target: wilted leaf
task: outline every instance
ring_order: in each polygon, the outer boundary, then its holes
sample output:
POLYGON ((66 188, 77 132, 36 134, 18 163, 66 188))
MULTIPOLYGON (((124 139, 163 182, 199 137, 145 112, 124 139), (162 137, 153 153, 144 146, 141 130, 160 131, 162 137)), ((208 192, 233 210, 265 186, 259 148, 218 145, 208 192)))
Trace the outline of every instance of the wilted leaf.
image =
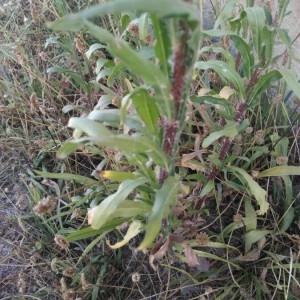
POLYGON ((261 188, 259 184, 253 180, 253 179, 247 172, 240 168, 231 166, 228 166, 228 169, 239 174, 240 175, 244 178, 248 185, 251 193, 255 198, 260 208, 257 212, 258 215, 262 215, 266 213, 267 212, 269 208, 269 204, 266 199, 266 196, 267 192, 262 188, 261 188))
POLYGON ((195 266, 199 265, 198 257, 194 250, 186 243, 183 243, 185 257, 186 259, 186 263, 187 263, 189 267, 197 267, 195 266))
POLYGON ((125 236, 124 236, 123 240, 113 245, 111 245, 109 240, 107 240, 107 244, 110 248, 115 249, 117 249, 127 244, 131 239, 137 235, 142 231, 143 227, 142 223, 138 221, 133 221, 130 225, 125 236))
POLYGON ((296 175, 300 175, 300 167, 298 166, 277 166, 263 171, 258 173, 258 178, 268 177, 273 176, 282 176, 291 175, 289 176, 296 175))
POLYGON ((236 258, 238 261, 245 262, 250 262, 257 261, 259 258, 260 254, 260 250, 256 249, 254 249, 243 256, 239 256, 236 258))
POLYGON ((163 244, 161 241, 160 241, 154 245, 153 250, 152 248, 151 254, 149 258, 149 263, 153 270, 157 271, 158 267, 157 266, 154 262, 155 259, 161 259, 166 255, 167 251, 169 248, 170 241, 169 236, 163 244))

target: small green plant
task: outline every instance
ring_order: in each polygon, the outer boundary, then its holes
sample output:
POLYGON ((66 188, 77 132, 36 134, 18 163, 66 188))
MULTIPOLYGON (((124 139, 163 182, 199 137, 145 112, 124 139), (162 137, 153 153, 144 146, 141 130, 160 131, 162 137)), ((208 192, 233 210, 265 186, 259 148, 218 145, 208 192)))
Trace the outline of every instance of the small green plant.
MULTIPOLYGON (((230 273, 235 283, 219 291, 217 287, 212 293, 222 299, 228 295, 234 296, 255 294, 262 298, 268 293, 275 280, 284 286, 282 294, 290 293, 285 281, 293 277, 285 261, 268 242, 269 238, 280 234, 288 237, 288 231, 295 218, 295 199, 300 196, 292 188, 293 176, 300 176, 300 167, 291 165, 291 148, 298 144, 288 138, 292 121, 285 100, 287 88, 300 98, 300 87, 292 70, 284 67, 275 69, 274 64, 280 57, 272 56, 276 38, 280 38, 289 54, 292 44, 286 32, 274 25, 268 7, 237 6, 235 1, 229 1, 216 21, 214 30, 202 31, 197 5, 178 0, 152 1, 130 0, 107 2, 64 17, 50 24, 51 29, 79 32, 89 46, 85 57, 94 67, 95 79, 85 83, 74 71, 70 76, 87 94, 92 90, 100 94, 99 100, 85 117, 72 117, 67 126, 73 129, 73 139, 64 143, 56 155, 62 160, 72 153, 83 153, 90 157, 103 157, 92 173, 93 178, 76 174, 37 172, 38 176, 76 182, 75 189, 83 189, 85 193, 74 194, 64 209, 63 215, 73 214, 80 207, 87 217, 76 229, 69 221, 67 227, 62 226, 58 233, 66 236, 66 244, 97 236, 85 250, 85 255, 100 240, 108 236, 107 246, 117 249, 142 236, 137 249, 151 249, 150 264, 156 269, 155 259, 161 259, 170 248, 178 258, 192 267, 199 265, 199 258, 216 261, 217 267, 212 267, 208 282, 212 284, 214 276, 230 273), (122 225, 127 230, 122 239, 112 243, 107 234, 122 225), (258 261, 262 253, 268 257, 256 270, 248 270, 243 264, 258 261), (106 29, 95 25, 100 18, 109 18, 106 29), (274 267, 274 263, 283 267, 282 280, 274 267), (273 221, 274 202, 282 201, 273 221), (218 37, 218 41, 214 44, 210 39, 218 37), (235 15, 231 13, 234 9, 239 10, 235 15), (253 279, 248 287, 249 276, 253 279), (263 278, 263 282, 258 284, 259 278, 263 278), (221 254, 213 253, 216 248, 221 254), (266 275, 271 272, 269 281, 266 275)), ((202 273, 193 278, 198 285, 206 282, 202 273)), ((286 6, 281 4, 277 22, 283 18, 286 6)), ((64 69, 53 68, 49 71, 66 73, 64 69)), ((293 285, 300 284, 294 276, 293 285)))

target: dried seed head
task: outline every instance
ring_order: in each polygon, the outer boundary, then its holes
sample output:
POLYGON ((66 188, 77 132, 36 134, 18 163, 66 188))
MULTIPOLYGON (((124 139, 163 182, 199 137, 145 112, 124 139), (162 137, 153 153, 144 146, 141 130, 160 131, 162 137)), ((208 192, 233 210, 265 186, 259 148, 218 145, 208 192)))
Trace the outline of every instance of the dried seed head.
POLYGON ((38 203, 33 209, 34 213, 39 216, 42 216, 47 213, 51 213, 55 208, 57 203, 58 198, 54 196, 46 196, 48 197, 44 198, 38 202, 38 203))
POLYGON ((106 58, 106 55, 101 50, 97 50, 93 52, 93 56, 95 56, 97 58, 106 58))
POLYGON ((247 134, 251 134, 253 131, 253 127, 247 127, 245 131, 247 134))
POLYGON ((127 28, 128 32, 132 34, 134 36, 138 36, 139 34, 139 29, 138 24, 132 23, 130 24, 129 24, 127 28))
POLYGON ((74 300, 76 296, 76 292, 75 291, 71 289, 68 289, 62 293, 62 296, 63 300, 74 300))
POLYGON ((80 275, 81 285, 82 286, 82 290, 87 290, 89 289, 91 285, 87 282, 85 275, 86 274, 82 272, 80 275))
POLYGON ((26 289, 26 281, 24 280, 24 276, 23 272, 20 272, 18 277, 19 277, 17 284, 18 290, 18 291, 22 296, 25 293, 26 289))
POLYGON ((39 56, 41 60, 46 62, 50 60, 50 59, 49 55, 45 52, 41 52, 37 55, 39 56))
POLYGON ((258 176, 259 174, 259 171, 256 170, 252 170, 252 176, 255 180, 258 176))
POLYGON ((209 235, 208 237, 207 233, 203 232, 200 232, 196 237, 197 243, 200 245, 204 245, 204 246, 208 244, 209 240, 209 235))
POLYGON ((38 18, 38 14, 36 6, 31 0, 30 3, 30 9, 32 20, 35 24, 37 22, 38 18))
POLYGON ((141 278, 140 274, 136 272, 137 273, 133 273, 132 276, 132 282, 137 283, 135 282, 139 282, 141 278))
POLYGON ((69 243, 64 236, 57 234, 54 239, 55 243, 61 248, 65 250, 67 250, 68 249, 70 244, 69 243))
POLYGON ((70 267, 66 269, 63 271, 63 274, 64 276, 73 278, 76 272, 76 270, 72 267, 70 267))
POLYGON ((77 48, 78 52, 84 54, 87 50, 87 46, 86 48, 85 43, 82 38, 79 37, 74 39, 76 50, 77 48))
POLYGON ((255 134, 255 142, 260 145, 264 143, 264 134, 265 134, 263 130, 258 130, 255 134))
POLYGON ((222 39, 222 44, 225 49, 228 49, 230 45, 229 44, 230 40, 228 36, 223 36, 222 39))
POLYGON ((71 220, 74 219, 79 219, 82 215, 82 210, 80 208, 76 208, 72 214, 71 216, 71 220))
POLYGON ((242 215, 238 213, 234 215, 233 216, 233 220, 236 224, 237 223, 241 222, 243 217, 242 216, 242 215))
POLYGON ((39 103, 38 105, 37 97, 35 92, 33 92, 30 97, 30 112, 33 113, 37 111, 38 111, 39 103))
POLYGON ((276 163, 279 165, 286 165, 288 161, 288 157, 282 156, 278 156, 280 157, 276 157, 276 163))

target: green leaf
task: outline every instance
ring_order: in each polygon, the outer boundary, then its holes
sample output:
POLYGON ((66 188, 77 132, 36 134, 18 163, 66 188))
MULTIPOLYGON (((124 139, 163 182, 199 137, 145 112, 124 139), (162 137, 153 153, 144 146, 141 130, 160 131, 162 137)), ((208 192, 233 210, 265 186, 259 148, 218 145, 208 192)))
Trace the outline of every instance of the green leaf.
POLYGON ((94 236, 99 235, 103 233, 108 232, 114 229, 118 226, 122 224, 127 220, 125 219, 124 219, 118 218, 120 219, 115 219, 111 221, 106 223, 101 229, 97 230, 93 229, 92 227, 88 227, 81 229, 77 229, 66 237, 67 241, 72 242, 80 240, 89 238, 94 236))
POLYGON ((122 135, 115 135, 102 124, 86 118, 71 118, 68 125, 69 127, 80 130, 86 133, 89 137, 84 138, 78 140, 79 143, 89 141, 104 146, 117 148, 128 155, 132 155, 136 153, 142 153, 147 155, 152 158, 155 163, 164 167, 168 168, 168 164, 166 156, 159 146, 152 140, 143 136, 138 135, 134 135, 130 136, 124 134, 122 135))
POLYGON ((108 239, 107 244, 110 248, 114 249, 116 249, 120 248, 128 243, 129 243, 130 240, 136 236, 141 232, 143 228, 143 224, 141 222, 137 221, 133 221, 129 226, 129 227, 122 241, 115 243, 117 244, 111 245, 109 240, 108 239))
POLYGON ((44 172, 36 170, 33 171, 38 174, 41 177, 55 179, 61 179, 66 180, 75 181, 83 185, 88 185, 90 186, 95 185, 99 185, 99 181, 80 175, 68 173, 58 173, 44 172))
MULTIPOLYGON (((108 109, 104 110, 102 109, 100 110, 95 110, 91 112, 88 116, 88 119, 96 121, 98 121, 109 124, 110 126, 114 126, 118 128, 122 125, 121 118, 121 111, 118 109, 108 109)), ((125 119, 125 124, 127 127, 136 131, 142 131, 143 127, 143 125, 140 119, 136 116, 129 116, 127 115, 125 119)))
POLYGON ((252 73, 252 69, 254 65, 254 58, 250 48, 247 42, 240 37, 236 35, 230 35, 231 40, 234 42, 236 49, 240 52, 243 63, 243 70, 245 74, 248 78, 250 78, 252 73))
POLYGON ((214 105, 217 109, 218 113, 223 116, 227 119, 231 119, 232 120, 234 116, 232 105, 228 100, 221 98, 217 95, 215 96, 198 96, 200 97, 195 96, 191 96, 190 99, 193 103, 197 103, 200 104, 204 103, 214 105))
POLYGON ((261 58, 262 47, 264 43, 264 41, 262 35, 264 28, 266 24, 266 18, 265 13, 263 8, 259 7, 249 7, 245 9, 245 10, 247 14, 247 18, 250 26, 252 30, 252 38, 254 46, 255 49, 259 59, 260 61, 262 57, 261 58))
POLYGON ((139 178, 134 180, 127 180, 121 183, 117 191, 113 194, 109 196, 105 199, 97 206, 90 209, 89 214, 89 218, 88 216, 89 223, 93 229, 99 229, 104 226, 107 221, 111 221, 112 219, 111 217, 117 208, 135 188, 147 182, 147 179, 143 178, 139 178))
POLYGON ((246 181, 251 193, 255 198, 260 208, 257 212, 258 215, 262 215, 266 213, 267 212, 269 208, 269 204, 266 199, 266 195, 267 193, 264 189, 260 187, 258 183, 253 180, 253 179, 247 172, 240 168, 231 166, 227 166, 228 170, 238 174, 238 175, 242 176, 245 181, 246 181))
POLYGON ((226 62, 215 60, 208 60, 210 61, 205 61, 197 62, 195 65, 195 69, 200 69, 204 70, 211 69, 215 71, 220 77, 234 84, 240 94, 241 98, 241 101, 245 101, 245 95, 246 95, 243 81, 239 74, 237 73, 233 67, 229 66, 226 62))
POLYGON ((238 131, 236 125, 237 124, 228 124, 230 125, 226 125, 222 130, 211 133, 210 135, 203 140, 202 147, 205 148, 209 147, 211 144, 220 138, 224 136, 227 137, 234 137, 238 135, 238 131))
POLYGON ((148 19, 149 18, 148 13, 143 13, 139 18, 138 24, 139 32, 139 37, 141 41, 146 41, 148 34, 148 28, 149 24, 148 19))
POLYGON ((154 33, 156 40, 154 47, 156 56, 158 59, 162 69, 165 76, 169 77, 169 69, 168 60, 171 50, 171 45, 170 36, 167 30, 166 25, 164 21, 159 19, 156 14, 152 14, 151 17, 154 33))
POLYGON ((249 221, 246 226, 246 230, 247 232, 253 230, 255 230, 257 227, 257 216, 253 207, 251 203, 250 199, 246 198, 244 202, 245 207, 245 211, 246 217, 248 220, 249 221))
POLYGON ((80 147, 83 145, 77 141, 67 141, 69 142, 65 142, 60 148, 56 154, 57 158, 62 159, 64 159, 68 157, 68 155, 69 155, 75 151, 80 147))
POLYGON ((259 178, 267 177, 272 176, 277 176, 296 175, 300 175, 300 166, 287 166, 283 165, 285 166, 278 166, 259 172, 258 177, 259 178))
POLYGON ((149 95, 149 93, 144 89, 139 88, 141 89, 135 89, 135 90, 131 95, 131 99, 134 106, 138 114, 143 121, 145 125, 146 128, 151 135, 157 136, 158 132, 158 124, 159 112, 155 102, 155 99, 149 95))
POLYGON ((202 50, 199 51, 199 55, 206 52, 210 53, 214 53, 221 54, 224 59, 229 65, 230 67, 235 68, 235 58, 225 49, 221 47, 218 47, 206 46, 200 49, 202 50))
POLYGON ((283 205, 284 207, 284 214, 281 220, 280 219, 280 223, 279 227, 281 232, 284 232, 289 228, 293 221, 295 216, 295 210, 292 206, 294 198, 293 195, 293 187, 292 182, 289 176, 282 176, 285 186, 285 197, 283 205))
POLYGON ((92 44, 89 48, 87 52, 85 54, 88 60, 89 60, 94 51, 98 50, 99 49, 106 48, 106 46, 98 43, 94 43, 96 44, 92 44))
POLYGON ((282 76, 278 70, 274 70, 272 71, 271 71, 265 75, 260 77, 256 84, 255 85, 249 97, 249 106, 253 106, 252 107, 256 105, 258 98, 259 95, 264 91, 269 88, 271 83, 280 79, 282 76))
POLYGON ((152 1, 144 0, 118 0, 114 1, 111 1, 97 5, 95 5, 83 10, 76 14, 67 15, 67 16, 47 25, 51 28, 66 31, 71 30, 76 31, 82 28, 82 20, 94 17, 100 17, 109 14, 115 14, 122 13, 126 11, 131 11, 155 13, 159 18, 163 18, 173 16, 185 16, 189 22, 193 24, 198 23, 199 19, 198 11, 196 6, 183 2, 180 0, 150 0, 152 1))
POLYGON ((292 69, 280 69, 279 71, 286 83, 290 90, 291 89, 298 98, 300 98, 300 83, 298 82, 296 72, 292 69))
POLYGON ((170 212, 170 210, 174 205, 176 201, 177 197, 177 193, 179 188, 179 180, 175 177, 168 177, 165 181, 162 186, 157 192, 155 196, 155 199, 152 211, 145 229, 146 233, 143 241, 138 248, 141 250, 150 247, 152 243, 159 233, 161 229, 162 224, 162 220, 168 216, 170 212))
POLYGON ((95 36, 98 39, 108 44, 109 48, 108 50, 116 57, 120 58, 126 65, 127 68, 134 74, 139 76, 143 79, 146 84, 151 85, 155 85, 159 91, 162 97, 163 102, 160 106, 162 110, 161 113, 167 116, 167 118, 171 118, 174 104, 171 100, 170 93, 170 83, 167 77, 162 73, 157 65, 150 61, 145 59, 130 47, 127 42, 119 38, 116 38, 106 30, 99 27, 88 21, 84 21, 84 23, 87 27, 91 34, 95 36))
POLYGON ((130 200, 124 200, 118 207, 111 215, 110 218, 113 219, 119 218, 130 219, 135 218, 138 216, 142 217, 146 217, 150 214, 152 207, 152 206, 146 203, 138 201, 130 200))
POLYGON ((274 232, 270 230, 253 230, 248 232, 244 235, 245 241, 245 247, 247 248, 249 247, 256 242, 263 238, 268 234, 272 234, 274 232))
POLYGON ((201 191, 199 197, 200 199, 204 197, 210 193, 214 188, 214 182, 213 180, 209 180, 204 186, 201 191))

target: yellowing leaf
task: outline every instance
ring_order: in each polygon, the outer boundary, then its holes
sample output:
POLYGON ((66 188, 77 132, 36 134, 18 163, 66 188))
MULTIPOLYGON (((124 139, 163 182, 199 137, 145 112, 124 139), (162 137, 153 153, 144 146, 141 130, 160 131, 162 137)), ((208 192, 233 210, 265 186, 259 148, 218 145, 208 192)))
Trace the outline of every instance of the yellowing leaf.
POLYGON ((261 172, 258 174, 258 178, 273 176, 277 176, 296 175, 300 175, 300 167, 298 166, 277 166, 272 168, 271 168, 261 172))
POLYGON ((269 208, 269 204, 266 199, 266 196, 267 192, 262 188, 259 185, 256 181, 254 181, 252 177, 246 172, 242 169, 237 167, 229 166, 228 165, 228 169, 242 176, 247 183, 251 193, 255 198, 260 208, 257 212, 258 215, 262 215, 266 213, 267 212, 269 208))
POLYGON ((109 240, 107 240, 107 244, 110 248, 115 249, 117 249, 125 245, 134 237, 140 233, 143 227, 142 223, 138 221, 133 221, 130 225, 125 236, 124 236, 123 240, 113 245, 111 245, 109 240))

